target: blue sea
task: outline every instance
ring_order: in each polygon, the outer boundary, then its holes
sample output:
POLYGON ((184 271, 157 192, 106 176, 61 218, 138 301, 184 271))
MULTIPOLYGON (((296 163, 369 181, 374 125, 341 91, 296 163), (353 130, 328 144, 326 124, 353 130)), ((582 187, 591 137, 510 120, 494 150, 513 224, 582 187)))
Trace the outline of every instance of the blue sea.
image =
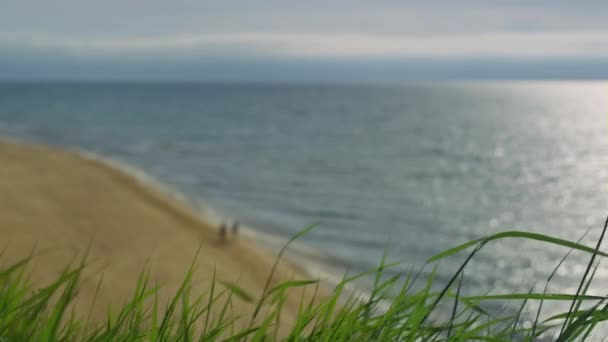
MULTIPOLYGON (((577 241, 592 226, 583 243, 594 244, 608 210, 608 84, 604 82, 433 82, 386 85, 131 83, 5 83, 0 85, 0 136, 91 152, 139 170, 185 196, 201 213, 238 220, 261 235, 285 240, 309 224, 320 224, 298 243, 308 258, 338 272, 358 272, 376 267, 387 250, 389 260, 403 263, 388 273, 419 269, 430 256, 461 243, 505 230, 531 231, 577 241)), ((567 249, 519 240, 506 240, 489 243, 464 272, 468 291, 473 293, 527 291, 536 284, 539 289, 567 249)), ((574 252, 552 280, 550 289, 574 292, 590 256, 574 252)), ((456 256, 439 263, 436 276, 439 282, 448 280, 464 257, 456 256)), ((598 285, 608 280, 608 272, 601 265, 596 276, 598 285)), ((433 263, 421 271, 427 275, 433 270, 433 263)))

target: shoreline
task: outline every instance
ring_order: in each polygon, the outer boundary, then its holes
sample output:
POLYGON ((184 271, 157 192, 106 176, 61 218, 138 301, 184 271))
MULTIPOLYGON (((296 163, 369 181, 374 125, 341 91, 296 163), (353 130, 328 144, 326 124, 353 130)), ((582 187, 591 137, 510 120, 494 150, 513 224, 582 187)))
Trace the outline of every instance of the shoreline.
MULTIPOLYGON (((193 220, 199 220, 217 226, 224 222, 232 222, 233 218, 218 213, 214 208, 207 206, 202 208, 194 204, 192 199, 137 167, 122 161, 118 161, 86 150, 67 150, 84 159, 92 162, 113 172, 131 179, 137 186, 141 187, 143 192, 149 192, 158 196, 161 202, 168 199, 177 204, 176 209, 180 210, 191 216, 193 220)), ((330 269, 322 260, 330 257, 310 247, 301 245, 295 240, 284 253, 281 260, 286 263, 298 273, 309 279, 319 280, 321 287, 330 292, 342 279, 342 275, 338 273, 337 269, 330 269), (314 259, 310 255, 314 255, 314 259)), ((245 237, 251 243, 264 252, 269 252, 276 256, 282 247, 287 243, 288 239, 275 234, 264 232, 247 225, 241 225, 240 232, 241 237, 245 237)), ((365 298, 369 297, 369 291, 348 283, 345 288, 348 292, 365 298)))
MULTIPOLYGON (((228 215, 223 215, 210 206, 197 206, 192 199, 137 167, 122 161, 118 161, 98 154, 83 150, 74 150, 66 149, 69 153, 74 153, 77 157, 82 158, 103 168, 119 177, 129 179, 133 186, 139 187, 142 195, 151 196, 154 201, 158 201, 161 206, 169 204, 172 210, 176 211, 176 215, 186 215, 193 221, 201 221, 217 228, 223 222, 234 222, 233 218, 228 215)), ((260 249, 275 254, 287 243, 288 239, 273 234, 260 231, 248 225, 241 224, 239 231, 240 238, 244 238, 260 249)), ((312 279, 317 279, 319 273, 328 275, 332 273, 324 269, 318 261, 315 267, 306 267, 307 261, 296 261, 293 254, 303 255, 302 250, 308 253, 319 253, 318 251, 299 245, 295 241, 285 252, 282 259, 288 263, 300 273, 312 279), (293 252, 294 248, 301 252, 293 252)))
MULTIPOLYGON (((208 284, 211 270, 217 268, 219 279, 234 282, 257 297, 276 256, 250 237, 250 232, 225 242, 217 241, 217 226, 189 203, 186 198, 178 198, 170 188, 142 171, 147 179, 142 179, 102 157, 90 152, 48 146, 2 137, 0 141, 0 162, 8 166, 0 171, 0 189, 9 195, 7 200, 0 202, 0 231, 6 238, 7 252, 0 261, 1 266, 26 256, 31 250, 42 251, 43 258, 36 257, 30 273, 33 286, 41 286, 49 282, 60 269, 86 252, 92 261, 74 306, 77 313, 87 312, 94 297, 94 289, 103 273, 103 287, 92 314, 93 321, 103 321, 108 307, 117 307, 135 284, 135 277, 147 267, 151 267, 151 276, 158 282, 166 285, 161 294, 165 296, 175 290, 192 258, 197 244, 201 255, 195 260, 199 266, 214 264, 213 268, 198 267, 196 283, 198 290, 203 291, 208 284), (163 228, 152 227, 156 223, 163 228)), ((315 279, 307 268, 288 256, 280 262, 273 282, 295 279, 315 279)), ((287 304, 289 314, 282 318, 287 326, 297 313, 297 303, 306 290, 299 290, 289 297, 287 304)), ((236 302, 234 313, 245 316, 253 309, 249 303, 236 302)))
MULTIPOLYGON (((67 153, 103 169, 117 177, 127 181, 129 185, 137 188, 141 195, 147 196, 161 206, 169 204, 169 208, 176 211, 176 215, 186 215, 191 220, 218 227, 221 223, 235 221, 232 217, 220 213, 213 207, 206 205, 197 205, 193 199, 138 167, 127 162, 110 158, 97 153, 82 149, 65 147, 58 147, 36 142, 30 142, 26 140, 9 136, 0 135, 0 147, 7 144, 35 148, 41 148, 59 151, 67 153)), ((251 226, 241 224, 241 234, 262 249, 276 254, 287 242, 288 238, 259 230, 251 226)), ((310 277, 315 277, 315 270, 319 270, 326 274, 332 273, 324 269, 321 262, 315 262, 315 267, 306 267, 306 262, 300 262, 290 257, 294 249, 299 250, 298 255, 309 254, 317 254, 317 259, 323 259, 327 256, 307 246, 300 245, 295 241, 283 256, 283 260, 289 262, 291 267, 297 267, 300 272, 310 277)))

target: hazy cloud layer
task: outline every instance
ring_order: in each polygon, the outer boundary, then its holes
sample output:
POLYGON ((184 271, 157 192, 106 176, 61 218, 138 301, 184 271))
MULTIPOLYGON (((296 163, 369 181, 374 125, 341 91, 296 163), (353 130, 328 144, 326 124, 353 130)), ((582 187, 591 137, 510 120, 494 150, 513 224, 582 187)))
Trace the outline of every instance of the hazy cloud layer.
MULTIPOLYGON (((403 68, 425 63, 445 71, 446 78, 453 74, 464 75, 468 70, 473 78, 483 70, 485 74, 492 74, 490 65, 518 65, 532 77, 547 73, 529 67, 545 61, 554 66, 553 77, 567 74, 560 68, 577 63, 581 65, 580 78, 588 78, 590 73, 587 68, 608 57, 608 6, 602 2, 528 1, 361 1, 357 0, 311 1, 304 2, 268 0, 264 1, 229 0, 213 3, 205 1, 115 0, 96 1, 56 0, 52 1, 4 0, 0 6, 0 62, 0 78, 20 78, 20 73, 30 75, 33 67, 42 74, 56 74, 58 69, 69 70, 69 65, 80 65, 116 73, 126 73, 137 64, 149 66, 149 71, 190 67, 193 71, 232 61, 235 68, 243 68, 243 75, 258 74, 257 70, 246 70, 281 61, 286 73, 298 65, 305 69, 314 64, 316 71, 339 61, 357 64, 363 74, 398 64, 403 68), (462 70, 463 61, 484 60, 487 66, 468 66, 462 70)), ((602 77, 603 70, 597 70, 597 78, 602 77)), ((496 70, 497 78, 505 70, 496 70)))
POLYGON ((520 33, 433 34, 424 36, 404 35, 339 34, 333 33, 321 34, 263 33, 252 32, 198 35, 184 35, 149 37, 78 38, 44 34, 5 34, 0 36, 0 44, 4 51, 12 49, 30 49, 48 52, 60 51, 67 55, 136 56, 143 58, 152 55, 183 56, 233 56, 323 58, 354 58, 383 57, 388 58, 431 57, 541 57, 545 58, 584 57, 608 57, 608 35, 600 32, 520 33))

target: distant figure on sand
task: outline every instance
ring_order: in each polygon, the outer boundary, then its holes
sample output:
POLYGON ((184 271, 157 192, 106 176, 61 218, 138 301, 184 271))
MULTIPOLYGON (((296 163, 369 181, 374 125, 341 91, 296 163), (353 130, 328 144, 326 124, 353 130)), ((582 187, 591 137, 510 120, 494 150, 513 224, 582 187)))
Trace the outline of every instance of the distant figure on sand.
POLYGON ((239 226, 240 225, 238 221, 234 221, 232 225, 232 230, 231 228, 232 233, 234 236, 235 237, 236 237, 238 232, 239 226))
POLYGON ((219 233, 220 241, 222 241, 222 242, 226 240, 226 234, 227 228, 225 223, 223 222, 222 222, 219 228, 219 233))

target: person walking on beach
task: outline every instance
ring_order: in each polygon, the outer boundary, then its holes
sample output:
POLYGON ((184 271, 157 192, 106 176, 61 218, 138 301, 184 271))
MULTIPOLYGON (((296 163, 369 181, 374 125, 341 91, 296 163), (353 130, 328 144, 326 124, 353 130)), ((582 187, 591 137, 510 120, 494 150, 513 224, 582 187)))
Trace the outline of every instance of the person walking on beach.
POLYGON ((221 242, 223 242, 226 240, 226 236, 227 230, 226 223, 222 222, 219 228, 219 237, 221 242))
POLYGON ((236 238, 236 237, 238 233, 239 225, 240 225, 238 221, 234 221, 232 225, 232 226, 231 230, 234 237, 236 238))

